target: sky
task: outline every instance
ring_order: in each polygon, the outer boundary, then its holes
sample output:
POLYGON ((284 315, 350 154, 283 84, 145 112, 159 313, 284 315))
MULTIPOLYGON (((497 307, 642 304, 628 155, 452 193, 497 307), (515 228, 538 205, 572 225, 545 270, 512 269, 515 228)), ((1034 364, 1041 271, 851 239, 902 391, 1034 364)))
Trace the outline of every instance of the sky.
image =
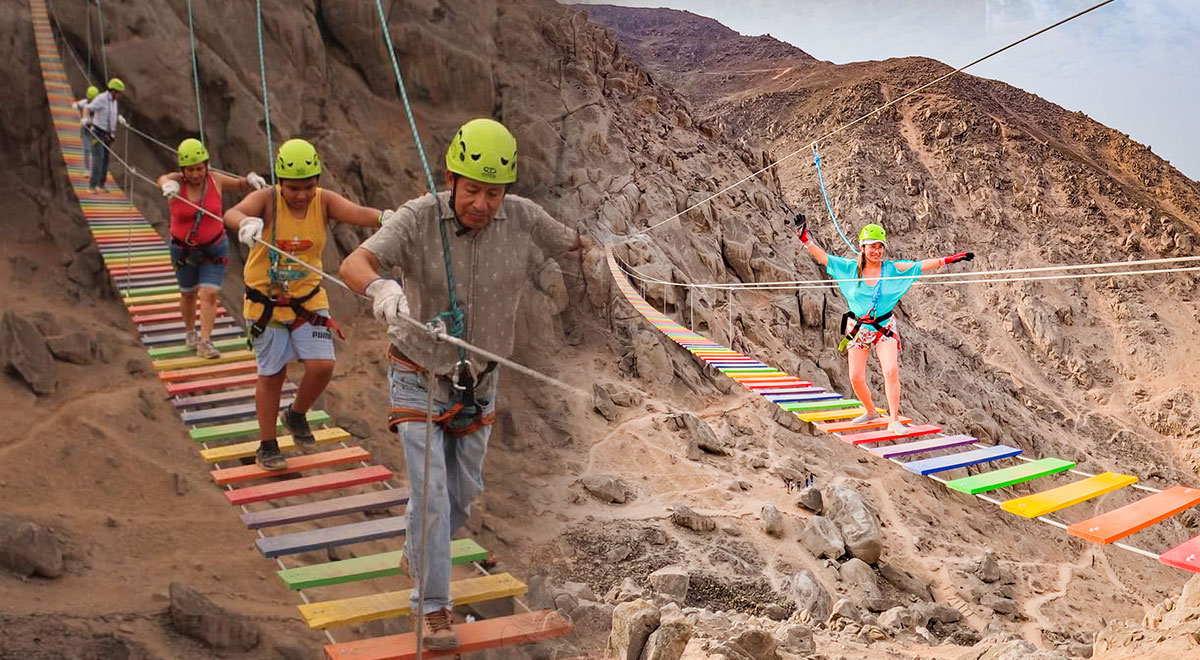
MULTIPOLYGON (((968 69, 968 73, 1007 82, 1071 110, 1078 110, 1150 147, 1191 179, 1200 179, 1200 125, 1195 112, 1200 103, 1200 0, 1117 0, 968 69)), ((605 4, 648 7, 667 6, 710 17, 745 35, 769 34, 798 47, 817 58, 838 63, 923 55, 957 67, 1093 5, 1101 0, 737 0, 611 0, 605 4)), ((595 0, 566 0, 574 4, 601 4, 595 0)))

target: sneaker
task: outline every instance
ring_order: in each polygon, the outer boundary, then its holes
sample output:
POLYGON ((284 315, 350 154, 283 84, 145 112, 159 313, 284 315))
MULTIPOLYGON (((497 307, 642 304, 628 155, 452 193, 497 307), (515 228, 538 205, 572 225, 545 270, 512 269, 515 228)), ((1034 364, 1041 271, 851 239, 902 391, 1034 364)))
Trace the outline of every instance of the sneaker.
POLYGON ((876 412, 871 412, 869 411, 851 420, 851 424, 863 424, 877 419, 881 416, 876 412))
POLYGON ((902 435, 906 433, 906 426, 898 420, 893 420, 888 423, 887 429, 889 433, 897 435, 902 435))
POLYGON ((458 648, 459 644, 458 638, 452 627, 451 611, 447 609, 441 609, 426 614, 420 618, 423 629, 423 645, 426 649, 447 651, 458 648))
POLYGON ((185 332, 185 346, 189 349, 196 349, 199 341, 197 333, 193 331, 185 332))
POLYGON ((201 358, 208 359, 214 359, 219 358, 221 354, 218 349, 216 349, 211 340, 206 339, 198 341, 195 347, 196 355, 201 358))
POLYGON ((291 404, 282 411, 283 424, 291 435, 295 444, 302 452, 307 453, 315 448, 315 438, 307 421, 306 413, 300 413, 293 410, 291 404))
POLYGON ((268 448, 260 445, 256 452, 256 464, 261 468, 265 470, 272 471, 282 470, 287 467, 286 460, 281 451, 277 448, 268 448))

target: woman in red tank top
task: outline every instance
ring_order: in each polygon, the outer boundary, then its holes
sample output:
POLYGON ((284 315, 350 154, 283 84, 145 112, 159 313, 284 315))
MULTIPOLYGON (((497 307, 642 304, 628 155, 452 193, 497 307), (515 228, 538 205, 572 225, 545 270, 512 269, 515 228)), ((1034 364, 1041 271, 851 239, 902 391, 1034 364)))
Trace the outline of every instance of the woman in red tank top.
POLYGON ((218 294, 224 277, 229 247, 222 222, 222 192, 235 190, 244 193, 267 185, 262 178, 252 172, 243 177, 234 177, 208 167, 209 153, 199 140, 188 138, 180 143, 176 153, 180 171, 167 173, 159 177, 157 182, 168 201, 171 240, 170 249, 181 296, 180 311, 187 346, 194 349, 199 357, 212 359, 220 356, 211 338, 216 319, 218 294), (198 336, 195 329, 197 301, 200 309, 200 331, 198 336))

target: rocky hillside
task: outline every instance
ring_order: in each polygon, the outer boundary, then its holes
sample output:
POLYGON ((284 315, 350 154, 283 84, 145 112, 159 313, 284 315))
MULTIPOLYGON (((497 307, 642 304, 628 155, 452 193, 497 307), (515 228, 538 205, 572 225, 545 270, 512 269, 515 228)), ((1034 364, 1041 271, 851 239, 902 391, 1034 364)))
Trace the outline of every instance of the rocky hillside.
MULTIPOLYGON (((565 654, 628 644, 631 617, 685 657, 953 657, 989 634, 1023 635, 1031 644, 1082 653, 1102 615, 1134 619, 1182 585, 1182 575, 1136 556, 1084 546, 1054 530, 1016 521, 821 438, 693 363, 615 296, 601 252, 573 255, 527 288, 519 359, 593 392, 587 399, 507 375, 482 498, 469 532, 530 583, 532 604, 558 606, 580 626, 565 654), (816 486, 799 494, 784 484, 809 475, 816 486)), ((171 608, 197 602, 179 581, 250 622, 258 634, 237 637, 247 657, 297 657, 323 640, 295 620, 295 596, 281 587, 203 472, 106 285, 63 176, 46 116, 25 6, 0 8, 13 58, 3 75, 14 89, 0 175, 12 183, 18 240, 0 243, 5 325, 0 401, 14 418, 39 421, 0 440, 0 487, 5 503, 0 545, 36 533, 52 562, 8 562, 31 581, 0 575, 0 629, 17 631, 0 648, 14 657, 207 657, 212 654, 171 624, 171 608), (88 345, 86 359, 62 348, 88 345)), ((662 25, 653 40, 659 53, 681 53, 669 67, 625 44, 631 27, 613 32, 550 0, 505 3, 393 2, 388 19, 433 162, 454 126, 473 115, 495 115, 513 127, 522 146, 522 180, 516 187, 647 274, 678 282, 759 281, 817 276, 781 224, 792 208, 815 201, 808 170, 790 163, 647 234, 629 234, 687 208, 804 142, 797 134, 846 119, 941 65, 914 60, 832 68, 778 42, 746 40, 715 25, 662 25), (773 68, 805 73, 801 107, 756 85, 770 81, 732 73, 706 92, 696 71, 719 61, 731 71, 773 68)), ((1192 417, 1184 333, 1192 322, 1191 278, 914 291, 906 305, 905 381, 913 414, 1040 454, 1067 453, 1086 469, 1122 468, 1157 484, 1189 478, 1192 417)), ((1194 187, 1139 147, 1088 141, 1104 132, 1080 117, 1037 114, 1052 106, 994 83, 964 79, 828 147, 831 193, 851 224, 883 216, 905 252, 975 248, 987 265, 1181 250, 1191 235, 1194 187), (1088 168, 1118 157, 1128 163, 1119 182, 1088 168), (974 110, 985 88, 1010 110, 974 110), (1084 143, 1075 159, 1052 155, 1084 143)), ((423 191, 423 178, 370 5, 342 0, 265 4, 273 137, 312 137, 327 163, 323 184, 371 204, 391 207, 423 191)), ((847 390, 842 364, 831 347, 840 303, 832 295, 737 293, 731 337, 725 294, 650 287, 647 298, 712 336, 812 380, 847 390)), ((183 3, 105 4, 109 67, 130 84, 130 122, 170 142, 196 131, 183 3)), ((239 171, 266 169, 252 11, 231 3, 197 7, 206 132, 219 165, 239 171)), ((345 295, 335 294, 335 314, 350 321, 352 341, 340 347, 338 375, 323 405, 384 463, 404 472, 397 444, 383 428, 383 332, 345 295)), ((1161 548, 1195 534, 1193 518, 1135 536, 1135 543, 1161 548)), ((131 156, 143 172, 169 169, 167 153, 133 139, 131 156)), ((71 48, 84 47, 82 7, 57 6, 71 48)), ((363 237, 340 227, 326 257, 330 268, 363 237)), ((138 185, 134 201, 161 224, 162 197, 138 185)), ((338 630, 339 639, 403 629, 402 621, 338 630)), ((235 309, 241 284, 230 277, 223 297, 235 309)))

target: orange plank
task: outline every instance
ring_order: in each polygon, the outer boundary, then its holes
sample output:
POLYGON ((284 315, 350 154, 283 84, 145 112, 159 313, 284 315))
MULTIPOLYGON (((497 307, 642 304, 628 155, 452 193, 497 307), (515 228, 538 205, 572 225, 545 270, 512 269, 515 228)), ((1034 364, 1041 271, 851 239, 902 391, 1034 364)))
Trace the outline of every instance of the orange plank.
MULTIPOLYGON (((890 421, 887 417, 881 415, 878 419, 859 424, 848 421, 817 423, 814 425, 817 430, 828 433, 840 433, 867 430, 886 427, 890 421)), ((899 420, 904 424, 910 424, 912 419, 902 415, 899 420)))
POLYGON ((188 380, 211 378, 221 376, 235 375, 255 372, 257 367, 256 362, 252 360, 242 361, 206 367, 200 367, 159 372, 159 378, 165 382, 176 382, 188 380))
MULTIPOLYGON (((476 652, 494 648, 509 647, 567 635, 573 631, 574 625, 554 611, 544 610, 473 622, 454 626, 460 645, 457 649, 446 651, 423 650, 423 658, 436 658, 476 652)), ((416 660, 416 634, 408 633, 325 646, 326 657, 330 660, 416 660)))
POLYGON ((315 454, 288 457, 286 461, 287 467, 282 470, 267 471, 256 465, 239 466, 223 469, 212 470, 211 475, 217 486, 300 472, 302 471, 366 461, 370 459, 370 452, 360 447, 349 447, 315 454))
POLYGON ((169 395, 174 396, 198 392, 256 384, 258 377, 256 373, 244 375, 168 384, 166 388, 169 395))
POLYGON ((1072 535, 1100 544, 1108 544, 1130 535, 1200 503, 1200 489, 1179 486, 1175 486, 1112 511, 1074 524, 1068 527, 1068 532, 1072 535))

